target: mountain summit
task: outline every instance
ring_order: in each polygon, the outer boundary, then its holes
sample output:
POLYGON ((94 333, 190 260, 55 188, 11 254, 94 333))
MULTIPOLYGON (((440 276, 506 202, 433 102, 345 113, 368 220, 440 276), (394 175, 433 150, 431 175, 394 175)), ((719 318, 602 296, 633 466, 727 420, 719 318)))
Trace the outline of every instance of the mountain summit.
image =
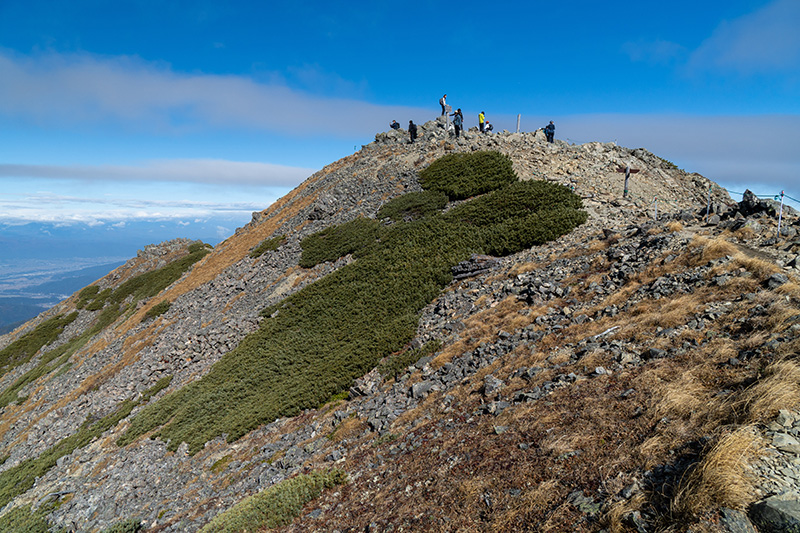
POLYGON ((769 522, 795 504, 800 398, 800 299, 797 218, 782 216, 780 231, 774 205, 749 196, 739 203, 706 177, 686 172, 649 152, 608 143, 547 143, 543 132, 450 135, 442 119, 420 125, 415 143, 401 129, 377 134, 374 142, 321 170, 216 247, 181 239, 147 247, 118 269, 0 339, 0 456, 0 528, 4 531, 402 531, 737 531, 769 522))

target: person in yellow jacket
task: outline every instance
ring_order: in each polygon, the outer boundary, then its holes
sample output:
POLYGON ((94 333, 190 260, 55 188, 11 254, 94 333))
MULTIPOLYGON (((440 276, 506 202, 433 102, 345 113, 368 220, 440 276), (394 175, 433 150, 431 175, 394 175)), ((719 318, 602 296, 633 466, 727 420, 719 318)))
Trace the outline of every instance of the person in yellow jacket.
POLYGON ((485 114, 482 110, 478 116, 479 124, 479 129, 482 134, 484 132, 485 122, 485 114))

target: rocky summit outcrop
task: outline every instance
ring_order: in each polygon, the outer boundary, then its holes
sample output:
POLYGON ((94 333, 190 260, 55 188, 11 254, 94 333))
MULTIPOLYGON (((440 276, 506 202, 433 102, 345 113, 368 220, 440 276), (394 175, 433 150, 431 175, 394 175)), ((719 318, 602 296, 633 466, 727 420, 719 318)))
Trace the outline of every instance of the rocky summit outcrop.
POLYGON ((331 467, 345 471, 349 481, 324 492, 283 528, 287 531, 647 531, 695 527, 713 531, 739 531, 769 523, 798 506, 799 384, 784 383, 778 396, 768 386, 782 376, 800 376, 793 360, 800 346, 799 227, 794 213, 785 214, 779 234, 773 207, 748 196, 738 204, 706 177, 686 172, 642 148, 630 149, 610 143, 547 143, 541 133, 465 133, 456 140, 440 119, 421 125, 414 144, 401 129, 378 134, 372 144, 325 167, 154 292, 143 293, 135 280, 199 252, 183 240, 150 246, 96 284, 97 291, 76 294, 0 340, 2 351, 50 326, 56 336, 25 356, 9 356, 0 383, 4 398, 0 424, 1 517, 34 511, 51 525, 69 531, 101 531, 125 520, 151 531, 196 531, 240 501, 297 475, 331 467), (419 354, 407 361, 392 353, 331 403, 268 422, 234 440, 223 434, 192 455, 186 445, 143 436, 122 447, 117 443, 143 408, 195 382, 267 320, 260 312, 357 259, 349 255, 308 268, 299 267, 302 238, 360 217, 374 218, 386 201, 420 189, 419 172, 446 154, 486 150, 506 154, 520 179, 562 183, 582 198, 589 220, 573 232, 547 244, 506 257, 475 256, 453 267, 453 282, 423 312, 407 352, 419 354), (731 435, 752 435, 728 463, 711 461, 731 435), (115 303, 122 311, 101 321, 102 303, 124 285, 131 293, 115 303), (624 167, 637 169, 624 192, 624 167), (717 471, 723 488, 701 475, 717 471), (267 240, 275 244, 262 253, 250 253, 267 240), (740 494, 722 490, 739 482, 740 494))

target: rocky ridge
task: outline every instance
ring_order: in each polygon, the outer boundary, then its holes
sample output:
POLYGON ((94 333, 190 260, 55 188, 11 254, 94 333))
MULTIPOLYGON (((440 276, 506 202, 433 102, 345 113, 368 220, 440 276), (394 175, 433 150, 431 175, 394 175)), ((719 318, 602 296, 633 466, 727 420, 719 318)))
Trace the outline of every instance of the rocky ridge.
MULTIPOLYGON (((195 456, 168 452, 163 442, 144 439, 122 449, 113 444, 126 427, 125 421, 85 447, 63 457, 25 493, 6 507, 60 503, 49 515, 53 523, 79 531, 99 530, 124 517, 137 517, 155 531, 193 531, 245 496, 315 466, 342 465, 353 480, 346 489, 326 496, 292 527, 296 530, 455 530, 454 517, 440 512, 435 522, 421 523, 407 507, 426 508, 418 495, 433 483, 411 465, 422 454, 438 457, 446 472, 457 467, 467 454, 441 454, 444 435, 470 434, 478 426, 496 437, 514 435, 513 412, 555 402, 586 384, 623 381, 621 376, 697 350, 709 325, 725 321, 741 306, 757 310, 746 319, 756 324, 767 308, 760 290, 709 303, 677 327, 663 327, 649 340, 619 336, 614 324, 595 333, 591 326, 619 321, 644 301, 665 300, 751 279, 754 275, 729 255, 673 272, 669 263, 685 260, 696 235, 730 235, 739 249, 778 265, 762 285, 766 295, 791 282, 797 272, 796 220, 789 220, 779 241, 766 206, 736 204, 703 176, 685 173, 648 152, 599 143, 576 146, 545 143, 534 134, 466 134, 459 140, 449 137, 439 121, 423 125, 418 142, 410 146, 400 131, 377 134, 376 142, 318 172, 275 208, 262 212, 168 290, 172 307, 155 321, 136 321, 158 298, 103 333, 73 357, 67 370, 31 383, 23 393, 37 401, 7 406, 2 416, 3 471, 40 453, 76 430, 85 420, 109 414, 121 400, 135 398, 165 376, 174 376, 167 392, 195 380, 258 326, 260 310, 348 262, 348 257, 307 270, 297 268, 301 238, 332 224, 375 214, 385 200, 419 188, 416 173, 446 152, 489 149, 508 154, 522 179, 546 179, 566 184, 582 196, 591 220, 575 232, 543 247, 501 259, 478 258, 456 271, 453 286, 423 312, 415 346, 438 340, 443 347, 390 380, 373 371, 355 384, 347 402, 271 423, 232 443, 217 439, 195 456), (354 502, 389 492, 407 499, 351 517, 354 502), (285 234, 286 244, 254 260, 247 252, 262 239, 285 234), (484 332, 474 323, 509 306, 514 319, 484 332), (632 182, 630 197, 622 198, 620 164, 642 169, 632 182), (656 266, 665 272, 633 289, 635 283, 656 266), (526 358, 547 351, 548 356, 529 365, 526 358), (588 356, 596 357, 603 364, 583 365, 588 356), (654 220, 654 198, 659 198, 659 220, 654 220), (630 291, 623 302, 613 298, 624 291, 630 291), (709 188, 712 208, 705 219, 709 188), (593 333, 578 339, 575 330, 593 333)), ((607 491, 564 495, 585 530, 596 530, 600 510, 623 496, 607 491)), ((724 372, 733 372, 794 342, 798 332, 793 326, 725 362, 724 372)), ((109 286, 145 268, 155 268, 161 257, 175 252, 181 242, 150 248, 98 284, 109 286)), ((667 472, 623 471, 629 499, 671 476, 667 472)), ((780 486, 762 482, 764 494, 797 489, 781 475, 780 486)), ((35 359, 3 377, 4 387, 34 366, 35 359)), ((88 312, 83 312, 59 341, 88 324, 88 312)), ((37 325, 35 321, 0 340, 0 348, 37 325)), ((74 310, 72 298, 37 320, 74 310)), ((479 496, 490 515, 497 506, 491 491, 479 496)), ((640 515, 634 526, 648 531, 654 518, 640 515)), ((563 451, 561 462, 589 453, 576 449, 563 451)), ((526 490, 512 486, 502 497, 512 501, 526 490)), ((532 442, 514 442, 512 449, 524 451, 536 446, 532 442)), ((764 473, 775 478, 775 467, 764 473)))

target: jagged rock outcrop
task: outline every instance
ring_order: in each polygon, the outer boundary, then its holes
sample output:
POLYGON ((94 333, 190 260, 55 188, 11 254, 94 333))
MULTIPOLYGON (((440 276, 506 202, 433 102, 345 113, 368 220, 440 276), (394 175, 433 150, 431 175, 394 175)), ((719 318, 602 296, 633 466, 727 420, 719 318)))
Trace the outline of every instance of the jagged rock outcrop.
MULTIPOLYGON (((413 348, 439 342, 441 347, 389 379, 375 369, 354 383, 345 402, 268 423, 232 443, 218 437, 195 455, 169 451, 165 442, 142 438, 123 448, 115 444, 142 405, 89 442, 64 455, 0 512, 23 506, 45 509, 51 523, 78 531, 100 530, 123 518, 138 518, 152 531, 194 531, 244 497, 312 468, 339 465, 351 476, 349 488, 327 495, 287 530, 304 531, 365 530, 491 530, 505 508, 561 509, 548 525, 530 530, 558 530, 565 522, 581 532, 601 529, 599 516, 615 504, 678 481, 698 443, 681 441, 672 448, 651 443, 659 463, 612 461, 606 452, 593 449, 586 435, 570 439, 561 423, 569 418, 556 407, 573 407, 581 417, 582 395, 598 394, 595 403, 616 403, 633 435, 602 433, 621 449, 645 434, 653 438, 697 430, 678 415, 652 418, 650 373, 703 352, 730 354, 716 363, 717 379, 733 388, 739 371, 744 379, 798 342, 796 278, 798 267, 797 219, 788 215, 780 242, 770 211, 747 199, 738 205, 704 176, 684 172, 646 150, 622 148, 612 143, 551 144, 535 133, 464 134, 456 140, 438 119, 419 126, 419 138, 412 145, 402 129, 377 134, 375 142, 321 170, 226 240, 175 282, 90 337, 62 365, 26 383, 0 415, 1 474, 44 453, 85 426, 114 413, 124 401, 138 402, 166 376, 172 379, 150 402, 197 380, 263 322, 260 311, 352 261, 351 256, 305 269, 298 267, 301 239, 328 226, 375 214, 390 198, 420 190, 417 173, 444 154, 493 149, 509 156, 519 177, 563 183, 583 198, 589 222, 557 241, 505 258, 477 256, 453 269, 454 283, 422 312, 413 348), (530 468, 529 485, 506 485, 489 480, 499 469, 514 472, 530 468), (589 469, 578 492, 561 488, 555 474, 570 478, 565 465, 589 469), (455 495, 430 475, 450 476, 466 500, 458 525, 459 505, 444 509, 455 495), (520 455, 518 465, 484 462, 492 447, 520 455), (263 241, 281 234, 286 239, 274 250, 254 258, 248 252, 263 241), (638 169, 624 198, 620 165, 638 169), (706 242, 730 239, 726 253, 712 255, 706 242), (163 314, 146 319, 147 312, 163 300, 171 304, 163 314), (527 419, 533 413, 550 423, 549 433, 527 419), (757 259, 771 266, 766 274, 743 258, 757 259), (534 490, 551 491, 541 502, 531 503, 534 490), (583 462, 610 465, 600 474, 583 462), (642 331, 631 328, 640 319, 642 331)), ((0 341, 2 349, 52 316, 78 312, 57 341, 0 378, 4 390, 37 368, 48 353, 89 329, 96 317, 72 297, 0 341)), ((109 289, 186 254, 189 243, 178 240, 149 248, 96 284, 109 289)), ((799 489, 776 464, 762 468, 764 493, 799 489)), ((625 515, 628 522, 649 531, 658 522, 659 502, 625 515)))

